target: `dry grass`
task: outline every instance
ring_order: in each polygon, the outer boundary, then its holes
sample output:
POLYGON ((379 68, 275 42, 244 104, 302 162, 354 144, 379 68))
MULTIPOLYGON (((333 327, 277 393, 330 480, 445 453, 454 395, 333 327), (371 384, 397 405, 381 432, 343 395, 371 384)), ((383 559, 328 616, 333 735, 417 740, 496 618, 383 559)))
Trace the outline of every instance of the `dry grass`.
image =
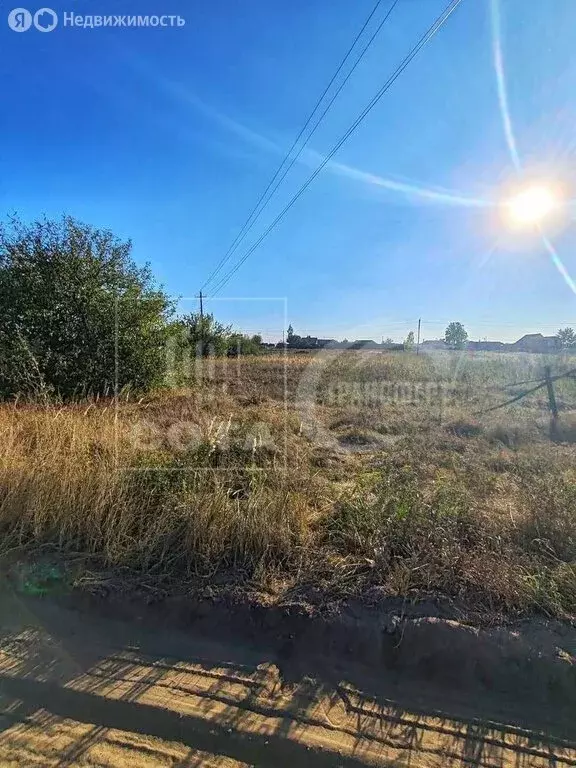
MULTIPOLYGON (((145 448, 151 437, 131 428, 138 423, 129 407, 116 428, 113 411, 95 408, 88 413, 79 409, 2 409, 0 419, 3 438, 0 454, 0 518, 6 546, 52 542, 65 549, 99 555, 108 565, 126 565, 153 572, 211 572, 227 566, 254 571, 272 564, 289 565, 306 542, 309 493, 291 478, 270 469, 274 458, 264 449, 242 445, 227 451, 220 448, 221 436, 207 430, 191 451, 169 451, 161 442, 152 450, 145 448)), ((154 411, 150 424, 162 424, 163 410, 154 411)), ((168 397, 162 407, 171 407, 168 397)))
MULTIPOLYGON (((333 596, 368 593, 374 587, 394 595, 443 594, 489 611, 540 611, 562 617, 576 612, 576 449, 569 440, 552 442, 543 401, 536 396, 503 410, 478 416, 479 407, 506 399, 512 391, 503 385, 538 376, 539 357, 491 356, 471 358, 346 353, 321 360, 306 354, 213 362, 204 380, 192 390, 162 392, 136 403, 58 406, 4 405, 0 407, 0 524, 4 549, 49 544, 65 552, 84 552, 106 568, 124 567, 160 579, 204 578, 218 581, 292 588, 311 583, 333 596), (398 388, 398 383, 417 383, 416 390, 398 388), (301 382, 313 381, 314 391, 301 382)), ((570 383, 562 388, 561 398, 576 405, 576 392, 570 383)), ((562 414, 563 435, 571 433, 569 414, 562 414)))

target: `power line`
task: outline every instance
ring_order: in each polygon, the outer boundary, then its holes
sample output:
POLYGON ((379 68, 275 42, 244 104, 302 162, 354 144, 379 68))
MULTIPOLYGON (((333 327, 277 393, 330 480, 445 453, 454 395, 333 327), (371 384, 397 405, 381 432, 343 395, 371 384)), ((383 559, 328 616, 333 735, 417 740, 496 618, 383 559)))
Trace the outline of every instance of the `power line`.
POLYGON ((289 172, 336 99, 339 94, 373 42, 399 0, 394 0, 388 11, 372 36, 361 52, 356 61, 334 94, 296 154, 279 178, 280 173, 308 127, 312 119, 352 52, 383 0, 378 0, 346 53, 328 84, 325 88, 292 145, 286 154, 229 248, 202 286, 203 290, 218 274, 224 265, 232 256, 258 219, 283 180, 289 172))
MULTIPOLYGON (((492 321, 484 320, 471 320, 466 321, 466 325, 473 326, 486 326, 494 328, 502 328, 507 327, 514 328, 518 328, 523 325, 525 326, 528 324, 524 322, 500 322, 497 320, 492 321)), ((576 323, 573 319, 572 321, 561 321, 554 323, 533 323, 540 328, 558 328, 559 326, 576 325, 576 323)), ((422 323, 426 323, 428 325, 446 325, 452 321, 448 319, 440 320, 422 319, 422 323)))
POLYGON ((307 180, 265 231, 237 263, 220 281, 215 288, 212 295, 216 295, 227 283, 233 275, 284 217, 289 210, 318 175, 349 137, 356 129, 397 79, 412 60, 437 32, 463 0, 452 0, 446 8, 411 50, 354 122, 307 180))
POLYGON ((256 214, 265 197, 277 178, 287 160, 300 140, 318 108, 335 80, 382 1, 378 0, 339 65, 335 73, 319 98, 289 150, 286 154, 263 192, 226 253, 201 287, 204 288, 212 281, 237 248, 260 215, 264 207, 256 214))

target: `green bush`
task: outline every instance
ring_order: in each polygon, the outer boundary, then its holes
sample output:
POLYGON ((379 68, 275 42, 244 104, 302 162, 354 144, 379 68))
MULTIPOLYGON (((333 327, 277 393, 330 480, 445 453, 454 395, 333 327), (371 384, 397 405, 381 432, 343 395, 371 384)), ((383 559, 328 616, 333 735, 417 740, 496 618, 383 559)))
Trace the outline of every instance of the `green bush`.
POLYGON ((174 309, 167 296, 155 283, 148 267, 138 267, 130 257, 131 243, 121 241, 108 231, 94 228, 66 216, 56 222, 45 219, 28 224, 15 217, 0 227, 0 396, 6 397, 18 394, 68 396, 112 392, 117 381, 120 388, 147 389, 163 380, 165 369, 165 343, 168 330, 167 320, 174 309))

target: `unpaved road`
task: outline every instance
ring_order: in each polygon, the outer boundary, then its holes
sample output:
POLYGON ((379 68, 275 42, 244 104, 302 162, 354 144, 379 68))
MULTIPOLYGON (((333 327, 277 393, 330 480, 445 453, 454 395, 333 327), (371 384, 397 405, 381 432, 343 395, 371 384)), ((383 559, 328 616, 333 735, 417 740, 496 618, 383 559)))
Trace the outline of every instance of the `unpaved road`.
MULTIPOLYGON (((226 637, 220 642, 195 637, 193 632, 179 632, 109 619, 65 608, 50 600, 24 600, 4 585, 0 594, 0 766, 86 766, 150 768, 196 766, 336 766, 510 766, 519 767, 576 765, 576 746, 570 746, 565 733, 538 734, 521 728, 516 717, 499 717, 500 724, 477 716, 480 706, 469 698, 448 710, 400 705, 402 686, 391 696, 389 686, 374 673, 363 690, 345 668, 332 669, 332 680, 314 679, 298 670, 286 671, 279 660, 226 637)), ((499 702, 483 702, 481 710, 494 718, 499 702)))

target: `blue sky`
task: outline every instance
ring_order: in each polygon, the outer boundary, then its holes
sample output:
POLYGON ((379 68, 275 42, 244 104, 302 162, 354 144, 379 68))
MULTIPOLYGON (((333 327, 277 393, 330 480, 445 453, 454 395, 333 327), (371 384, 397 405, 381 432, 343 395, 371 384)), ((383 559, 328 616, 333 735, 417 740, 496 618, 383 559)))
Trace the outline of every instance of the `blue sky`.
MULTIPOLYGON (((280 224, 244 264, 211 306, 219 317, 246 330, 278 337, 284 324, 285 302, 263 299, 286 296, 287 317, 297 332, 353 338, 403 337, 423 317, 423 338, 439 337, 448 321, 462 320, 473 338, 513 339, 525 332, 554 333, 560 325, 576 324, 576 297, 534 232, 516 232, 505 226, 493 204, 515 186, 533 179, 559 181, 568 197, 575 197, 576 116, 574 35, 576 16, 575 0, 499 0, 500 42, 511 128, 521 167, 515 170, 503 122, 494 62, 493 20, 490 0, 465 0, 443 29, 416 58, 280 224)), ((148 262, 169 293, 192 297, 227 249, 374 4, 373 0, 332 0, 167 2, 103 0, 72 0, 51 5, 60 14, 181 14, 187 21, 183 28, 57 28, 51 33, 10 31, 5 4, 0 26, 2 105, 0 145, 0 214, 17 211, 27 218, 64 212, 133 240, 135 259, 148 262)), ((445 5, 447 0, 401 0, 273 201, 233 259, 242 255, 342 134, 445 5)), ((566 270, 576 278, 576 228, 571 205, 548 234, 566 270)), ((390 3, 384 0, 373 22, 377 24, 390 3)))

